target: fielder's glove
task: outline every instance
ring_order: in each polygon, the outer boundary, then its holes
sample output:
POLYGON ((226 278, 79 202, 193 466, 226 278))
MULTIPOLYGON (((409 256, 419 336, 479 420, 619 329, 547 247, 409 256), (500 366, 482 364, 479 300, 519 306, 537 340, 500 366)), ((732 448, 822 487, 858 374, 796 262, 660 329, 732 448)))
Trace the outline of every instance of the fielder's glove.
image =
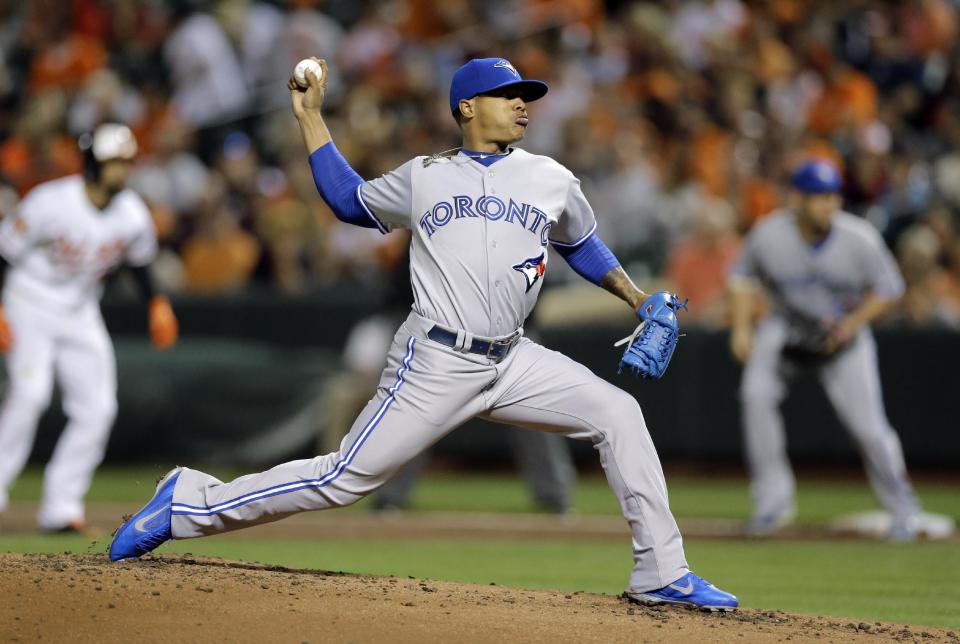
POLYGON ((642 378, 660 378, 667 369, 679 338, 677 311, 687 308, 687 300, 681 303, 676 295, 665 291, 659 291, 650 296, 641 306, 637 313, 641 322, 632 335, 617 342, 614 346, 628 345, 620 361, 618 374, 627 368, 642 378))
POLYGON ((7 353, 11 348, 13 341, 12 333, 3 311, 2 305, 0 307, 0 353, 7 353))
POLYGON ((173 346, 177 341, 179 334, 179 327, 168 298, 162 295, 155 295, 150 300, 148 310, 149 331, 153 345, 159 351, 165 350, 173 346))

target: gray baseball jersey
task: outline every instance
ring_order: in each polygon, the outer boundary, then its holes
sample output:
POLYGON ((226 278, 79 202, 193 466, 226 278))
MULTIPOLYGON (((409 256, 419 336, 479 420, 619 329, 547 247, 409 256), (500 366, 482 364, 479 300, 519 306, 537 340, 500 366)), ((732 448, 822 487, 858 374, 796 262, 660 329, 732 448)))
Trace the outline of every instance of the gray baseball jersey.
POLYGON ((411 273, 415 301, 412 312, 396 333, 376 392, 335 452, 224 483, 202 472, 185 469, 177 480, 173 498, 171 527, 174 538, 191 538, 279 519, 296 512, 348 505, 379 488, 405 464, 457 426, 474 416, 593 442, 613 491, 632 530, 634 561, 629 590, 636 593, 662 588, 688 573, 680 534, 668 505, 662 470, 638 404, 632 397, 566 357, 521 337, 502 359, 470 352, 472 335, 481 341, 511 335, 518 330, 534 305, 546 267, 548 242, 575 244, 595 230, 594 216, 574 176, 556 161, 517 149, 488 167, 467 156, 416 158, 390 173, 357 188, 370 215, 384 232, 397 227, 411 228, 411 273), (438 325, 457 333, 455 348, 430 338, 430 332, 438 325))
MULTIPOLYGON (((846 212, 836 212, 828 236, 813 246, 801 237, 794 212, 780 210, 759 224, 749 235, 740 259, 731 271, 732 278, 755 278, 762 286, 771 303, 771 313, 759 324, 743 377, 741 393, 747 453, 752 476, 752 489, 757 517, 785 512, 794 502, 794 480, 787 457, 784 426, 779 407, 786 395, 789 381, 800 367, 785 356, 784 349, 801 348, 812 352, 821 351, 825 327, 835 323, 861 305, 868 293, 897 298, 905 288, 896 263, 877 231, 866 221, 846 212)), ((818 363, 818 375, 834 408, 862 451, 871 485, 886 509, 898 519, 915 515, 920 510, 908 481, 899 439, 887 420, 883 406, 874 339, 868 328, 863 328, 845 349, 818 363)))
POLYGON ((550 158, 515 149, 508 156, 487 167, 462 154, 451 157, 416 157, 396 170, 361 186, 361 198, 384 231, 396 228, 412 229, 410 263, 415 311, 450 328, 459 328, 480 336, 503 336, 520 327, 536 303, 547 261, 547 242, 575 243, 593 231, 596 225, 593 212, 581 190, 579 180, 567 169, 550 158))
POLYGON ((789 326, 791 343, 803 345, 812 336, 816 336, 822 323, 833 324, 861 305, 867 293, 872 292, 885 297, 897 297, 903 293, 904 285, 895 261, 879 234, 870 223, 852 214, 841 212, 835 214, 829 235, 817 245, 811 245, 801 237, 793 212, 779 211, 760 223, 749 235, 739 260, 732 269, 732 276, 754 278, 762 284, 772 306, 771 314, 780 318, 789 326))

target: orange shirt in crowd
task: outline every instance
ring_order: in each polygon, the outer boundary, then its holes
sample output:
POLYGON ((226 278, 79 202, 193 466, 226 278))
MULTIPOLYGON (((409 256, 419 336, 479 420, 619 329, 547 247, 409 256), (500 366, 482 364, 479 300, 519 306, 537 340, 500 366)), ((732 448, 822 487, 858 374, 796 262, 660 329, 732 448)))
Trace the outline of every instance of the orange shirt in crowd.
POLYGON ((763 85, 768 85, 775 81, 787 79, 795 72, 795 61, 789 48, 780 40, 774 37, 764 36, 755 45, 756 55, 752 68, 754 73, 763 85))
POLYGON ((777 187, 773 182, 759 177, 752 177, 745 180, 741 185, 741 210, 743 219, 741 223, 746 230, 759 220, 769 214, 779 206, 779 195, 777 187))
POLYGON ((581 23, 595 29, 601 24, 605 16, 604 4, 599 0, 565 0, 561 2, 554 0, 529 0, 521 5, 523 9, 520 13, 521 19, 528 28, 532 29, 541 28, 546 25, 581 23))
POLYGON ((740 251, 741 241, 736 235, 731 234, 711 245, 704 245, 694 238, 683 240, 676 245, 668 260, 665 276, 676 291, 689 299, 689 308, 691 316, 701 318, 716 311, 725 299, 727 276, 740 251))
POLYGON ((916 57, 923 58, 937 52, 949 52, 956 42, 957 30, 957 16, 950 4, 944 0, 919 0, 902 6, 901 29, 910 50, 916 57))
POLYGON ((711 125, 700 130, 695 136, 691 145, 690 162, 690 175, 704 187, 708 193, 714 196, 726 196, 729 176, 730 159, 732 136, 727 130, 711 125))
POLYGON ((75 88, 81 86, 90 75, 104 67, 107 61, 106 51, 100 40, 80 35, 70 35, 63 40, 41 51, 32 65, 29 76, 29 84, 32 90, 47 88, 75 88))
POLYGON ((184 291, 210 294, 235 292, 247 284, 259 260, 260 254, 259 245, 253 236, 239 228, 232 228, 213 235, 198 235, 188 240, 183 246, 182 253, 184 272, 184 291))
POLYGON ((57 137, 45 142, 44 146, 38 150, 22 138, 14 137, 0 144, 0 171, 21 196, 40 183, 67 175, 82 172, 82 163, 76 141, 70 137, 57 137))
POLYGON ((405 17, 400 26, 401 30, 405 37, 418 41, 440 37, 450 32, 450 26, 441 14, 438 4, 432 0, 406 0, 404 13, 405 17))
POLYGON ((843 159, 836 147, 831 143, 824 139, 811 138, 798 147, 796 155, 792 159, 791 169, 803 162, 812 159, 823 159, 831 162, 843 172, 845 169, 845 164, 843 159))
POLYGON ((869 77, 851 68, 839 72, 837 78, 825 87, 819 97, 811 104, 808 114, 808 126, 815 133, 826 135, 845 125, 862 125, 875 120, 877 112, 877 88, 869 77))

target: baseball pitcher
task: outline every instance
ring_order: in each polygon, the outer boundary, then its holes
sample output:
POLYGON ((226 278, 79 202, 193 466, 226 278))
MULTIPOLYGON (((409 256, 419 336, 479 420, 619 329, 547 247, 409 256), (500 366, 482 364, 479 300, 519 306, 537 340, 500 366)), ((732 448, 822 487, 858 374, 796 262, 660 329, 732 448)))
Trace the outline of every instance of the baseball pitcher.
POLYGON ((4 280, 0 324, 0 350, 6 353, 8 388, 0 413, 0 512, 7 505, 7 490, 21 471, 29 455, 40 416, 49 404, 55 378, 60 384, 67 423, 46 469, 38 522, 43 531, 77 531, 85 529, 84 498, 95 469, 101 461, 117 408, 115 361, 113 349, 98 307, 104 278, 123 265, 129 266, 149 305, 150 334, 157 349, 165 349, 177 341, 177 323, 167 298, 155 292, 148 268, 158 251, 154 228, 147 207, 136 193, 124 187, 138 148, 134 136, 126 126, 107 123, 80 139, 85 173, 51 181, 35 187, 19 205, 17 212, 4 218, 0 226, 0 280, 4 280))
POLYGON ((472 59, 455 73, 450 88, 450 111, 461 127, 463 144, 458 151, 414 158, 381 178, 365 181, 355 173, 335 147, 320 112, 329 71, 321 60, 321 79, 308 71, 305 90, 290 79, 291 97, 319 192, 339 219, 386 233, 399 227, 412 230, 410 261, 414 305, 395 335, 377 391, 334 453, 294 462, 225 483, 199 471, 177 467, 161 480, 154 498, 117 531, 110 553, 113 560, 137 557, 167 540, 199 537, 275 520, 298 512, 350 505, 378 488, 402 466, 466 420, 474 416, 592 442, 632 531, 634 565, 626 594, 637 602, 685 604, 712 610, 733 610, 738 599, 689 572, 679 531, 670 509, 659 459, 636 400, 577 363, 526 338, 521 326, 533 307, 547 269, 548 243, 582 276, 623 299, 642 319, 638 348, 623 357, 626 365, 646 375, 650 358, 668 357, 675 343, 677 299, 662 293, 651 298, 634 285, 597 234, 594 214, 573 174, 555 161, 511 146, 522 139, 531 120, 526 105, 547 93, 546 83, 523 79, 507 59, 472 59))

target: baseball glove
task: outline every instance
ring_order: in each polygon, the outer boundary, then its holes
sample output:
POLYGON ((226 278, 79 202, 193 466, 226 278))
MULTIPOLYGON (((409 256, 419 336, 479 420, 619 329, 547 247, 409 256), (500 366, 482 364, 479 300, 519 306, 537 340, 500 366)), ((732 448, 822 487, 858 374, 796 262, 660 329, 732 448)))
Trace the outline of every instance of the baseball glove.
POLYGON ((12 333, 3 311, 2 306, 0 306, 0 353, 7 353, 10 349, 13 342, 12 333))
POLYGON ((810 318, 806 319, 795 316, 790 322, 781 352, 784 358, 801 367, 808 366, 816 367, 826 363, 851 346, 856 338, 849 338, 844 341, 838 341, 836 337, 838 324, 830 321, 810 318))
POLYGON ((659 291, 650 296, 641 306, 637 313, 641 323, 630 336, 617 342, 614 346, 628 345, 620 361, 618 373, 622 373, 625 367, 641 378, 652 378, 659 379, 666 371, 679 338, 677 311, 687 308, 687 300, 681 303, 676 295, 665 291, 659 291))
POLYGON ((165 350, 171 347, 176 343, 179 333, 179 327, 168 298, 162 295, 156 295, 149 301, 148 312, 149 331, 154 347, 159 351, 165 350))

